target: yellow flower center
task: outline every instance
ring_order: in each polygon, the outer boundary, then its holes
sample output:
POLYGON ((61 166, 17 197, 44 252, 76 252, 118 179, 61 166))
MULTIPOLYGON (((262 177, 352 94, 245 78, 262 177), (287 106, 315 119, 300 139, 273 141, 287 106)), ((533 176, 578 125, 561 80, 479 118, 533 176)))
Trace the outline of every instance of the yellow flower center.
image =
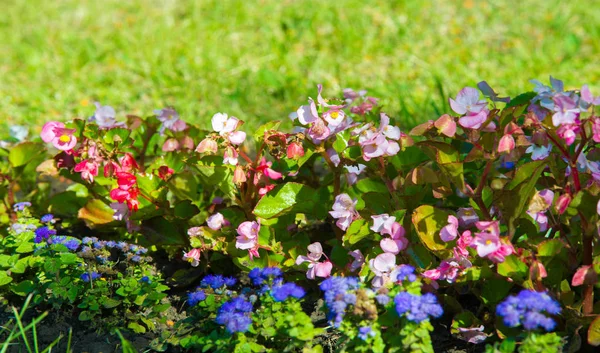
POLYGON ((59 141, 64 143, 68 143, 70 140, 70 136, 68 135, 62 135, 59 137, 59 141))
POLYGON ((488 245, 489 245, 493 242, 492 241, 488 239, 489 240, 486 240, 485 244, 488 245))
POLYGON ((339 112, 337 111, 333 111, 335 112, 331 112, 330 115, 333 119, 335 119, 339 116, 339 112))

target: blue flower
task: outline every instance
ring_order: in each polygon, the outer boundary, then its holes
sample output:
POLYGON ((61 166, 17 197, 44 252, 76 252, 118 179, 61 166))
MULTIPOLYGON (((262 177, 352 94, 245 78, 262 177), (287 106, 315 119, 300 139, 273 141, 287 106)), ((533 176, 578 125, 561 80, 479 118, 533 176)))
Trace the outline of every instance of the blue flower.
POLYGON ((398 266, 398 268, 394 271, 397 275, 397 281, 401 281, 408 280, 409 282, 413 282, 416 280, 416 276, 414 273, 415 269, 414 267, 410 265, 403 264, 398 266))
POLYGON ((68 248, 68 249, 72 251, 76 251, 79 247, 81 242, 77 239, 72 237, 62 236, 53 236, 49 238, 48 243, 51 244, 61 244, 68 248))
POLYGON ((86 245, 89 245, 93 243, 98 241, 99 240, 95 237, 85 237, 83 238, 82 239, 82 243, 86 245))
POLYGON ((143 247, 139 246, 137 250, 134 252, 138 255, 145 254, 148 252, 148 249, 143 247))
POLYGON ((198 304, 200 301, 204 301, 206 298, 206 294, 201 290, 197 290, 197 291, 189 293, 188 296, 188 303, 190 306, 194 306, 198 304))
POLYGON ((139 280, 142 282, 147 283, 151 283, 151 281, 149 277, 148 276, 144 276, 139 280))
POLYGON ((47 214, 43 216, 42 216, 40 220, 43 223, 48 223, 53 221, 54 220, 54 216, 51 214, 47 214))
POLYGON ((139 262, 141 261, 141 257, 139 255, 135 255, 131 257, 131 261, 135 262, 139 262))
POLYGON ((431 293, 427 293, 419 296, 405 292, 400 292, 394 299, 396 310, 399 316, 405 315, 407 319, 416 323, 419 323, 425 320, 430 316, 437 318, 443 314, 443 309, 437 302, 437 298, 431 293))
POLYGON ((553 315, 557 315, 561 312, 561 308, 558 302, 553 299, 545 292, 537 292, 529 290, 522 290, 519 294, 510 296, 497 306, 496 311, 497 315, 501 316, 505 325, 509 327, 516 327, 522 324, 526 330, 535 330, 539 328, 543 328, 547 331, 551 331, 555 328, 556 324, 553 319, 546 316, 543 312, 553 315))
POLYGON ((320 285, 321 290, 325 291, 324 296, 325 302, 329 310, 328 315, 328 319, 333 322, 334 327, 339 327, 343 319, 347 305, 354 305, 356 302, 356 295, 352 292, 359 288, 359 284, 358 279, 354 277, 344 277, 332 276, 323 281, 320 285))
POLYGON ((360 327, 359 330, 358 335, 357 335, 361 340, 366 341, 369 336, 373 337, 374 335, 375 337, 376 333, 372 331, 371 327, 366 326, 364 327, 360 327))
POLYGON ((101 277, 101 276, 99 273, 95 272, 91 272, 91 274, 86 272, 87 273, 83 273, 80 277, 84 282, 90 282, 90 277, 92 281, 97 279, 101 277))
POLYGON ((386 305, 389 303, 390 299, 391 298, 387 295, 383 294, 379 294, 375 296, 376 301, 380 304, 385 306, 386 305))
POLYGON ((260 286, 266 283, 269 279, 273 279, 275 281, 281 278, 283 274, 280 268, 274 267, 267 267, 263 269, 257 267, 251 270, 248 275, 254 285, 260 286))
POLYGON ((44 240, 48 239, 51 236, 56 234, 56 230, 48 228, 47 226, 43 226, 38 228, 35 230, 35 236, 34 241, 35 243, 39 243, 44 240))
POLYGON ((278 286, 274 286, 271 290, 271 294, 275 301, 280 302, 284 301, 290 297, 293 297, 299 299, 305 296, 305 290, 301 287, 293 283, 287 283, 278 286))
POLYGON ((30 207, 31 207, 31 203, 29 202, 20 202, 13 205, 13 209, 15 212, 18 211, 23 211, 25 208, 30 207))
POLYGON ((250 315, 254 305, 242 297, 236 297, 226 302, 219 308, 216 319, 216 322, 221 325, 225 325, 227 330, 231 333, 240 332, 246 332, 249 328, 252 322, 250 315))
POLYGON ((116 242, 114 241, 107 241, 106 243, 106 247, 111 248, 117 247, 116 246, 116 242))

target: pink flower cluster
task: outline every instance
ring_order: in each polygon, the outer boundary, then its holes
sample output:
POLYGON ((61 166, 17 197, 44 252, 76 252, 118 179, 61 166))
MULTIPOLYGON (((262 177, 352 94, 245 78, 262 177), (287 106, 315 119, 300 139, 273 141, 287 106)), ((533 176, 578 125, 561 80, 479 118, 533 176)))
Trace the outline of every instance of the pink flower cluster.
POLYGON ((358 215, 355 208, 357 200, 352 200, 349 195, 345 194, 341 194, 336 196, 335 201, 332 208, 333 210, 329 212, 333 218, 337 219, 336 224, 339 228, 345 231, 349 226, 352 222, 358 215))
POLYGON ((396 217, 385 214, 380 214, 382 215, 371 216, 374 222, 373 226, 370 229, 382 235, 389 235, 390 237, 383 238, 380 242, 380 247, 384 252, 396 255, 406 248, 408 244, 408 240, 405 236, 405 229, 396 221, 396 217))
POLYGON ((237 231, 238 235, 236 239, 236 248, 244 250, 248 250, 249 255, 252 260, 255 257, 260 257, 258 252, 259 246, 259 239, 260 223, 253 221, 245 221, 238 226, 237 231))
POLYGON ((296 265, 299 265, 305 262, 309 262, 308 269, 306 274, 307 278, 312 279, 316 277, 326 278, 330 276, 333 266, 331 262, 323 252, 322 245, 318 242, 310 244, 307 248, 309 253, 305 256, 300 254, 296 259, 296 265), (324 256, 327 260, 320 262, 319 260, 324 256))
POLYGON ((480 100, 480 94, 477 89, 470 87, 465 87, 460 91, 455 99, 449 98, 450 105, 453 111, 461 116, 458 121, 459 125, 465 128, 476 130, 482 128, 486 131, 494 131, 496 127, 495 122, 490 122, 484 126, 489 114, 489 110, 487 108, 487 100, 480 100))
POLYGON ((364 161, 368 161, 373 158, 385 156, 394 156, 399 152, 400 147, 397 141, 400 139, 401 135, 400 129, 395 126, 389 125, 390 119, 385 113, 380 113, 380 119, 381 119, 379 128, 375 128, 372 123, 368 123, 361 127, 353 130, 351 134, 359 136, 358 142, 362 149, 362 153, 364 161))

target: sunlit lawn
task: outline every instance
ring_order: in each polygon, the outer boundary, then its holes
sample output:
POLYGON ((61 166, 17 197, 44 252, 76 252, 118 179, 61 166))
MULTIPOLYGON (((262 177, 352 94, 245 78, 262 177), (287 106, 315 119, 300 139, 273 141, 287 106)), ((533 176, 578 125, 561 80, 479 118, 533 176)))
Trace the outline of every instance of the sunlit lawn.
POLYGON ((529 78, 547 79, 552 74, 566 81, 567 87, 589 83, 598 94, 600 70, 597 60, 600 52, 600 8, 589 1, 375 1, 353 0, 319 1, 282 0, 244 1, 108 0, 94 1, 72 0, 3 0, 0 24, 0 130, 11 124, 31 124, 34 130, 50 118, 59 120, 92 115, 94 101, 114 106, 121 115, 128 113, 149 114, 155 109, 172 104, 188 122, 207 122, 214 112, 226 112, 247 121, 251 127, 269 119, 283 119, 309 96, 316 96, 316 83, 324 83, 326 96, 337 95, 344 87, 365 88, 373 95, 382 98, 387 110, 405 127, 436 116, 444 103, 437 81, 445 93, 453 95, 464 85, 474 85, 484 78, 499 92, 513 95, 530 88, 529 78))

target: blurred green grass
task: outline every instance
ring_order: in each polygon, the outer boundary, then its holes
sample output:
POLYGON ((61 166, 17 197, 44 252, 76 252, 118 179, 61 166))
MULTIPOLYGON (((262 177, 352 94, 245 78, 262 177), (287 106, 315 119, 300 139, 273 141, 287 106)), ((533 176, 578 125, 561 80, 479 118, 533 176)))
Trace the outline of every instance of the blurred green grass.
POLYGON ((446 108, 444 95, 454 95, 461 88, 485 79, 500 93, 512 95, 531 89, 528 79, 536 78, 547 81, 550 74, 563 79, 570 88, 587 83, 598 93, 600 69, 596 61, 600 50, 600 8, 587 1, 509 0, 485 1, 380 1, 346 0, 329 1, 287 0, 240 1, 230 0, 97 0, 3 0, 0 23, 0 130, 12 124, 30 124, 37 130, 46 121, 89 116, 94 112, 93 101, 114 106, 122 117, 126 113, 149 114, 155 109, 172 104, 186 121, 209 126, 208 121, 214 112, 226 112, 247 121, 251 127, 270 119, 284 119, 310 96, 316 97, 316 83, 324 83, 326 96, 340 95, 343 88, 367 89, 371 95, 381 98, 386 110, 405 127, 436 116, 446 108))

